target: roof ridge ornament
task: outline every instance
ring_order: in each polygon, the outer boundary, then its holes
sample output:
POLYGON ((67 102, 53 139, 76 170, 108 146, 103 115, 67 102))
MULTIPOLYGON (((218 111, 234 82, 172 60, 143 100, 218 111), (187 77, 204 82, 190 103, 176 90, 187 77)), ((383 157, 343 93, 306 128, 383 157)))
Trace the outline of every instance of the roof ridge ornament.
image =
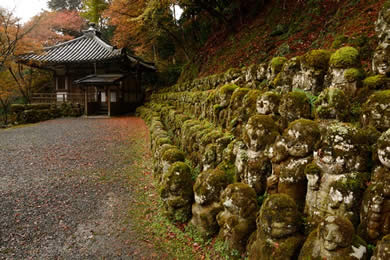
POLYGON ((92 22, 89 22, 88 24, 89 28, 87 30, 83 30, 84 35, 93 35, 91 36, 95 35, 100 36, 101 34, 101 33, 97 28, 97 27, 96 23, 92 22))

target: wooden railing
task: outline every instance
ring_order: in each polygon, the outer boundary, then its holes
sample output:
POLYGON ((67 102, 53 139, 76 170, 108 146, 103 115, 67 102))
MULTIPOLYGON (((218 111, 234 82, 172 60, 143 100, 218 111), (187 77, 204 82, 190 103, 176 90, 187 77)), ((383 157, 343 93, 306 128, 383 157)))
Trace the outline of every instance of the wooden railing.
MULTIPOLYGON (((32 97, 31 99, 32 103, 60 103, 65 102, 83 104, 85 103, 85 95, 80 93, 81 94, 71 93, 62 94, 60 93, 33 93, 32 97)), ((89 93, 88 96, 88 102, 92 102, 95 101, 95 96, 93 93, 89 93)))

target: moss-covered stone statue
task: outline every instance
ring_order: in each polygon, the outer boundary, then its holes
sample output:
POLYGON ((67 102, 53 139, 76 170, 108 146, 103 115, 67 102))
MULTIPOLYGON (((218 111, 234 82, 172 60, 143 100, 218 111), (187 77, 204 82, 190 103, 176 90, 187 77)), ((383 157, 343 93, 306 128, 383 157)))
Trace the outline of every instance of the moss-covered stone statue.
POLYGON ((184 162, 174 162, 169 168, 167 172, 163 174, 161 183, 160 194, 166 214, 168 218, 174 221, 185 222, 190 218, 191 214, 191 207, 193 200, 193 195, 192 186, 193 184, 190 167, 184 162))
POLYGON ((361 86, 361 80, 365 77, 364 72, 361 67, 360 55, 358 50, 350 46, 346 46, 339 49, 331 55, 329 63, 330 65, 328 73, 325 79, 325 85, 328 87, 333 87, 338 88, 344 91, 345 95, 349 97, 354 97, 358 88, 361 86))
POLYGON ((266 75, 268 82, 272 82, 282 70, 283 66, 288 60, 287 58, 283 57, 274 57, 269 63, 266 75))
POLYGON ((271 175, 272 170, 271 163, 265 152, 266 152, 267 148, 272 145, 279 134, 277 127, 271 116, 263 115, 256 115, 251 117, 245 127, 243 134, 243 140, 248 150, 247 153, 248 158, 247 167, 245 171, 240 172, 240 177, 241 181, 247 184, 254 189, 259 195, 265 192, 267 177, 271 175))
POLYGON ((280 124, 283 129, 287 127, 289 123, 295 120, 302 118, 311 119, 311 107, 310 102, 308 98, 304 92, 298 91, 294 91, 283 95, 281 100, 280 105, 278 110, 280 115, 281 115, 280 124))
POLYGON ((365 243, 362 239, 355 235, 354 225, 346 218, 335 216, 327 216, 318 226, 315 230, 310 233, 303 246, 299 255, 299 260, 307 260, 305 259, 320 260, 324 259, 335 260, 339 260, 343 259, 348 260, 367 259, 367 248, 365 243))
POLYGON ((253 240, 248 245, 248 254, 250 260, 277 260, 294 259, 298 256, 300 247, 303 243, 303 235, 301 235, 299 231, 301 218, 295 203, 290 197, 284 194, 275 194, 270 196, 264 201, 257 218, 257 231, 253 236, 253 240))
POLYGON ((219 169, 212 170, 204 171, 198 175, 193 188, 195 198, 195 202, 192 206, 192 215, 191 223, 205 236, 210 236, 216 233, 219 227, 216 218, 217 215, 223 208, 220 202, 220 196, 222 192, 226 187, 229 183, 229 176, 223 171, 219 169))
POLYGON ((335 119, 341 121, 347 121, 349 116, 350 110, 350 105, 348 99, 344 93, 344 91, 337 88, 331 87, 323 90, 314 104, 315 108, 314 112, 316 119, 335 119))
POLYGON ((228 84, 223 86, 219 89, 217 91, 216 99, 217 103, 213 106, 214 116, 213 122, 217 123, 218 125, 225 126, 226 124, 227 119, 228 115, 228 111, 225 109, 229 106, 232 94, 238 87, 237 85, 233 84, 228 84))
POLYGON ((362 105, 361 123, 364 127, 369 126, 373 126, 379 131, 384 131, 390 128, 390 90, 385 90, 383 91, 378 91, 371 95, 366 102, 362 105))
POLYGON ((294 76, 292 84, 292 88, 300 89, 312 93, 313 95, 317 95, 323 90, 324 86, 324 78, 326 74, 329 65, 329 61, 331 54, 331 52, 327 50, 320 50, 313 50, 300 57, 300 62, 301 68, 299 72, 294 76))
POLYGON ((245 184, 241 183, 235 183, 229 185, 223 192, 221 195, 221 200, 224 210, 217 215, 217 220, 220 230, 218 237, 226 244, 229 249, 234 249, 241 253, 245 251, 247 241, 250 235, 256 227, 256 216, 258 209, 256 192, 252 188, 245 184))
POLYGON ((294 80, 296 80, 297 76, 299 73, 301 69, 301 57, 294 57, 284 63, 281 71, 275 78, 271 83, 275 90, 281 93, 287 93, 291 91, 292 91, 292 87, 294 80))
POLYGON ((374 170, 371 177, 371 181, 369 186, 365 192, 361 208, 361 216, 360 214, 361 223, 359 227, 359 234, 368 241, 374 242, 380 239, 384 236, 390 233, 390 130, 389 130, 382 134, 377 143, 377 155, 380 163, 374 170))
POLYGON ((380 12, 378 18, 376 22, 375 30, 378 37, 379 43, 374 53, 372 63, 372 70, 376 73, 384 75, 388 74, 390 71, 389 56, 390 58, 390 21, 389 17, 390 13, 390 9, 388 5, 384 5, 384 8, 380 12))
POLYGON ((230 104, 228 108, 227 129, 231 132, 237 137, 240 137, 242 125, 242 120, 241 116, 243 112, 244 107, 243 106, 243 102, 245 95, 251 90, 247 88, 239 88, 234 91, 234 92, 231 98, 230 104))
POLYGON ((299 119, 289 124, 291 125, 283 132, 282 141, 283 142, 288 155, 282 162, 276 163, 277 159, 274 158, 273 168, 275 167, 279 171, 273 171, 273 175, 279 174, 278 179, 278 192, 287 194, 297 203, 298 207, 302 209, 305 203, 307 183, 305 172, 304 173, 306 165, 312 161, 313 157, 312 155, 320 141, 320 131, 317 123, 311 120, 303 119, 299 119))
POLYGON ((260 95, 257 100, 256 105, 256 110, 258 114, 263 115, 272 115, 275 121, 279 118, 279 114, 278 110, 280 102, 281 96, 278 92, 269 91, 260 95))
POLYGON ((382 240, 378 241, 372 257, 371 256, 371 260, 385 260, 390 259, 390 235, 388 235, 384 237, 383 236, 382 240))
POLYGON ((319 149, 314 152, 314 164, 309 165, 306 171, 306 176, 308 180, 308 188, 306 196, 305 212, 308 216, 309 224, 316 224, 325 216, 330 212, 336 215, 341 215, 347 217, 351 217, 351 220, 356 219, 356 211, 350 208, 361 200, 361 194, 360 190, 364 187, 368 174, 364 173, 369 169, 370 161, 370 155, 368 143, 368 139, 361 130, 349 124, 341 123, 334 123, 329 125, 323 135, 319 149))

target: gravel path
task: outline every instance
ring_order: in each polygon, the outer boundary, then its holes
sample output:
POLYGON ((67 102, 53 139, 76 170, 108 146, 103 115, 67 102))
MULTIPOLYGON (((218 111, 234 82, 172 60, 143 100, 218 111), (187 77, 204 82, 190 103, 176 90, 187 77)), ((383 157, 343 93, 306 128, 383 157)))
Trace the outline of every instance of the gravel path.
POLYGON ((134 158, 127 158, 119 152, 123 147, 135 144, 138 139, 147 144, 147 129, 142 120, 135 117, 121 117, 108 119, 57 119, 29 126, 4 130, 0 131, 0 259, 149 259, 154 254, 154 249, 138 240, 131 222, 126 216, 126 210, 131 202, 131 188, 113 173, 119 173, 121 168, 134 162, 134 158))

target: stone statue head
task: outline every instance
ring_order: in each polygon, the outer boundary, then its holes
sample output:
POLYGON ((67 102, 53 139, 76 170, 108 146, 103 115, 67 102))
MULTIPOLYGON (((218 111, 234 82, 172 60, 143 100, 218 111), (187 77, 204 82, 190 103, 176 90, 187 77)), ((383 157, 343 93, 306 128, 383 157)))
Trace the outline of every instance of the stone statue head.
POLYGON ((271 116, 260 115, 256 115, 249 118, 248 122, 245 127, 243 134, 243 140, 249 150, 256 151, 264 150, 266 146, 272 144, 278 135, 278 129, 276 125, 271 116))
POLYGON ((291 123, 284 133, 283 136, 286 141, 287 150, 291 156, 298 157, 303 157, 308 155, 312 153, 316 146, 319 142, 321 137, 319 128, 316 122, 306 119, 298 119, 291 123))
POLYGON ((345 248, 351 246, 354 235, 354 228, 351 222, 346 218, 335 216, 328 216, 319 226, 319 238, 321 242, 324 249, 328 251, 334 251, 340 248, 345 248))
POLYGON ((285 237, 290 236, 297 232, 299 225, 300 219, 300 215, 298 211, 297 207, 295 203, 288 195, 282 194, 275 194, 269 196, 264 202, 261 208, 260 213, 257 220, 257 225, 259 230, 264 233, 266 237, 277 239, 285 237))
POLYGON ((278 109, 280 100, 280 94, 279 94, 275 92, 268 91, 259 96, 256 103, 256 109, 258 114, 266 115, 270 114, 274 115, 278 113, 278 109))
POLYGON ((388 168, 390 168, 390 129, 389 129, 380 136, 377 143, 378 147, 377 151, 378 155, 378 157, 381 163, 388 168))

